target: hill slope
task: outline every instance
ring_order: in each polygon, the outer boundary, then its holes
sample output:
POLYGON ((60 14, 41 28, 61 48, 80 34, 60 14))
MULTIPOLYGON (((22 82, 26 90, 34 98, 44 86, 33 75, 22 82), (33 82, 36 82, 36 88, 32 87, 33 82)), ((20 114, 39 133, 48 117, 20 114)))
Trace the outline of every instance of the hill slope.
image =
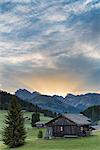
POLYGON ((7 110, 9 106, 9 104, 12 98, 15 97, 16 97, 20 104, 21 104, 22 108, 23 109, 27 111, 34 111, 36 108, 37 107, 33 105, 33 104, 26 101, 21 100, 21 99, 16 96, 6 92, 2 91, 0 91, 0 110, 7 110))
POLYGON ((84 112, 83 110, 83 115, 84 113, 87 117, 92 118, 90 119, 94 122, 96 122, 100 120, 100 105, 96 106, 94 106, 87 108, 84 112))

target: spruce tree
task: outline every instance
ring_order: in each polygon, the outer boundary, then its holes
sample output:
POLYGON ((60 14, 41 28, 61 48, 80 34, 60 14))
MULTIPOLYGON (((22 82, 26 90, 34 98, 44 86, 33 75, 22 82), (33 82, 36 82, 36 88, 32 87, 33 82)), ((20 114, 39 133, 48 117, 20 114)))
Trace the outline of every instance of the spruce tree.
POLYGON ((3 134, 3 142, 11 148, 17 147, 23 145, 25 143, 26 133, 24 125, 24 119, 23 114, 21 108, 21 106, 16 99, 16 97, 13 97, 11 101, 11 103, 9 107, 8 112, 6 116, 5 122, 5 126, 3 134))
POLYGON ((31 121, 32 127, 33 127, 37 126, 34 124, 39 121, 40 121, 40 114, 37 112, 36 112, 32 114, 32 123, 31 121))

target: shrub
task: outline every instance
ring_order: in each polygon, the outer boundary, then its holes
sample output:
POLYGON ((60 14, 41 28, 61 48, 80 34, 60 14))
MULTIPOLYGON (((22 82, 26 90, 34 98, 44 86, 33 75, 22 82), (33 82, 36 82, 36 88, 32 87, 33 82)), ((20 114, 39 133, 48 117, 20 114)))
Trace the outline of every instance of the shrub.
POLYGON ((43 133, 40 129, 38 133, 38 138, 43 138, 43 133))

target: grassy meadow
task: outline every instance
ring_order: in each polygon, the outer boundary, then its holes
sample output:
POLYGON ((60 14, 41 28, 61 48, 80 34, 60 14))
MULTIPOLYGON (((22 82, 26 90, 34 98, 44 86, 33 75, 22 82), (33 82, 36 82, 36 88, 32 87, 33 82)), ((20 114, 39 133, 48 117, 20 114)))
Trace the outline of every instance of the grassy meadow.
MULTIPOLYGON (((17 148, 13 149, 16 150, 100 150, 100 132, 96 132, 92 135, 89 137, 73 138, 61 138, 49 140, 39 139, 38 140, 37 136, 39 129, 31 127, 30 120, 26 120, 25 124, 27 132, 27 136, 26 143, 24 146, 17 148)), ((2 139, 1 132, 2 134, 2 129, 4 126, 4 120, 6 112, 4 111, 0 111, 0 150, 11 150, 11 149, 7 147, 3 144, 2 139)), ((43 121, 47 121, 51 118, 44 117, 42 114, 41 116, 41 120, 43 121)), ((25 111, 24 116, 30 118, 32 113, 28 112, 26 113, 25 111)), ((45 133, 45 129, 41 129, 43 130, 43 133, 45 133)))

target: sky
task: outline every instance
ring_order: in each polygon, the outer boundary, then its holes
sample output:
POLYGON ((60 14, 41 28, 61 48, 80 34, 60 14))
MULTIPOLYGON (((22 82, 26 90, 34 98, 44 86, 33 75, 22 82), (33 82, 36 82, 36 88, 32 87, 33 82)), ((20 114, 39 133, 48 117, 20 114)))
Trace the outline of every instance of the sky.
POLYGON ((56 94, 61 95, 65 95, 68 93, 79 94, 83 93, 98 92, 100 93, 100 0, 0 0, 0 89, 13 93, 20 88, 25 88, 31 91, 37 91, 41 93, 51 95, 56 94))

